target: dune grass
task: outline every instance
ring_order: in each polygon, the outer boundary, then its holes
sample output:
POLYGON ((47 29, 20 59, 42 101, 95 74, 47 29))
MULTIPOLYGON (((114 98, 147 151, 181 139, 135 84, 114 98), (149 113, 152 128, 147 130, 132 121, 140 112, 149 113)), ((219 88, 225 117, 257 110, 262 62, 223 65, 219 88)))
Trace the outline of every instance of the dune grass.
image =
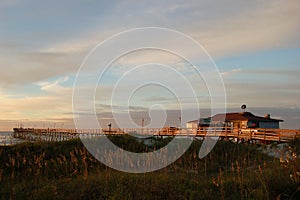
MULTIPOLYGON (((277 199, 300 199, 300 164, 298 155, 300 147, 300 141, 293 141, 282 159, 269 157, 258 150, 259 144, 237 144, 226 141, 219 141, 211 153, 203 159, 198 159, 198 154, 202 141, 195 141, 184 155, 174 163, 160 171, 143 174, 131 174, 116 171, 105 166, 95 159, 84 147, 80 140, 73 140, 62 142, 49 142, 25 143, 14 146, 0 148, 0 199, 277 199)), ((146 146, 132 137, 126 136, 115 136, 110 138, 114 143, 133 152, 143 152, 152 151, 166 145, 171 139, 155 139, 152 147, 146 146)))

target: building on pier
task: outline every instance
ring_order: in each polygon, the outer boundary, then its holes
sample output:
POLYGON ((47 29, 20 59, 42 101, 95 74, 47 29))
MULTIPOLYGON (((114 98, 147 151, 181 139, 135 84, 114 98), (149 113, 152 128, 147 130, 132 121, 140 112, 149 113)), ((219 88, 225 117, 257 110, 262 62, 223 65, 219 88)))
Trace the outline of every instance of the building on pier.
POLYGON ((196 120, 187 122, 186 127, 189 128, 203 127, 207 127, 208 125, 221 127, 225 126, 228 127, 232 127, 233 129, 252 128, 278 129, 280 128, 280 122, 284 121, 280 119, 275 119, 271 118, 269 114, 267 114, 264 116, 257 116, 253 114, 250 112, 239 112, 237 113, 226 113, 218 114, 208 118, 201 118, 200 120, 196 120))

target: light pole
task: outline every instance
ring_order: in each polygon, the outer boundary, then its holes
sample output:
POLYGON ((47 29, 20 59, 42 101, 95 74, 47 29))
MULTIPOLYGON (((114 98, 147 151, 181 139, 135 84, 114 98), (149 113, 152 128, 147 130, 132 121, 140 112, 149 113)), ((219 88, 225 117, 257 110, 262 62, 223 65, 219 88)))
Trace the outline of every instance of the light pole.
POLYGON ((108 124, 109 130, 109 135, 111 132, 111 128, 112 124, 110 123, 108 124))

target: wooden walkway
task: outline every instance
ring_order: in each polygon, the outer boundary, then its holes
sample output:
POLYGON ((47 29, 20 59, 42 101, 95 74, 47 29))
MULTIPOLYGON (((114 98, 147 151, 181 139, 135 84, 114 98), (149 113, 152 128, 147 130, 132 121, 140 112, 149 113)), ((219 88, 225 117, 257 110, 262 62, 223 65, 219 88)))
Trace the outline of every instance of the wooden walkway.
POLYGON ((272 129, 233 129, 230 127, 215 127, 205 128, 191 129, 171 127, 167 127, 165 128, 135 128, 119 129, 115 128, 109 129, 80 129, 82 130, 74 129, 48 129, 18 128, 14 128, 13 137, 18 138, 24 139, 32 141, 60 141, 67 140, 75 138, 84 137, 91 137, 103 135, 127 135, 125 134, 136 136, 172 136, 205 137, 219 137, 225 139, 234 139, 242 141, 258 141, 266 143, 275 141, 278 142, 286 142, 300 138, 300 130, 272 129))

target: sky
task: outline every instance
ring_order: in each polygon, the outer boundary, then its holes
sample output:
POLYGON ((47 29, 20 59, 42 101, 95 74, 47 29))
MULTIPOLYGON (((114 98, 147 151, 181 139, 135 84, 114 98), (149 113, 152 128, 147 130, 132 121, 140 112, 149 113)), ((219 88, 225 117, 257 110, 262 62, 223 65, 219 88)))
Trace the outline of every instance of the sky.
MULTIPOLYGON (((160 1, 105 1, 89 0, 85 1, 73 0, 48 1, 28 0, 13 0, 9 1, 0 1, 0 63, 1 67, 0 80, 0 130, 10 130, 21 122, 24 126, 39 127, 74 127, 73 117, 81 113, 73 115, 72 96, 77 73, 86 57, 97 45, 113 35, 132 29, 146 27, 158 27, 175 30, 190 37, 202 46, 213 60, 221 76, 226 94, 226 104, 228 111, 239 112, 241 104, 247 104, 247 110, 259 115, 270 113, 271 117, 284 119, 283 128, 300 129, 300 65, 300 2, 296 0, 237 1, 233 0, 209 1, 178 0, 160 1)), ((195 75, 192 65, 181 58, 168 52, 147 49, 129 53, 117 59, 104 74, 96 93, 96 112, 104 125, 113 119, 112 113, 123 113, 128 109, 123 100, 130 89, 135 91, 129 99, 132 119, 138 124, 141 118, 149 118, 148 110, 164 106, 169 114, 168 124, 175 126, 178 122, 178 111, 180 107, 177 96, 184 97, 183 104, 187 110, 193 110, 195 96, 199 102, 205 116, 210 114, 204 110, 210 107, 209 91, 204 79, 195 75), (149 85, 138 88, 130 87, 142 80, 166 80, 164 84, 171 84, 178 81, 178 71, 198 90, 194 96, 183 92, 185 85, 176 83, 179 94, 175 94, 172 89, 158 85, 149 85), (116 101, 112 103, 109 95, 119 80, 123 81, 118 87, 116 101)), ((138 36, 123 43, 116 43, 106 51, 112 51, 135 42, 140 37, 138 36)), ((174 42, 174 48, 181 47, 187 51, 183 43, 174 42)), ((163 38, 158 38, 158 43, 163 43, 168 40, 168 35, 163 38)), ((158 112, 157 116, 164 115, 158 112)))

